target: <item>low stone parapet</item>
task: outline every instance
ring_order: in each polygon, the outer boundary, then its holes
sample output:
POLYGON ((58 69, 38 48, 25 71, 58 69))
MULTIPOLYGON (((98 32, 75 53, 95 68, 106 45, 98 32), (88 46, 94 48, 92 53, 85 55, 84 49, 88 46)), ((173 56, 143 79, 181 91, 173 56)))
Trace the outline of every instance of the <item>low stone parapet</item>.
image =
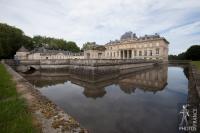
POLYGON ((88 66, 110 66, 115 65, 130 64, 147 63, 162 63, 162 61, 160 60, 151 60, 135 59, 64 59, 56 60, 50 59, 52 60, 21 60, 19 61, 19 65, 71 65, 88 66))

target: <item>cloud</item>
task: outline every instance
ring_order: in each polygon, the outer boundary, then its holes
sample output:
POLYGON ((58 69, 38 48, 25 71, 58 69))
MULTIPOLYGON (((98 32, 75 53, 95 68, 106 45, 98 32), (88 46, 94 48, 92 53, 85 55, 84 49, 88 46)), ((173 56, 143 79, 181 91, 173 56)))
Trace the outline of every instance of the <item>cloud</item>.
POLYGON ((10 0, 0 0, 0 6, 1 10, 0 15, 0 22, 4 22, 19 27, 28 35, 32 36, 40 34, 41 35, 51 36, 76 41, 81 47, 84 42, 91 41, 95 41, 100 44, 104 44, 110 40, 118 39, 124 32, 131 30, 139 35, 159 33, 170 41, 170 53, 178 53, 185 50, 194 43, 199 43, 200 34, 197 30, 199 29, 200 13, 200 4, 199 0, 183 0, 179 1, 169 0, 117 0, 67 0, 10 0), (182 33, 184 32, 188 35, 182 33))

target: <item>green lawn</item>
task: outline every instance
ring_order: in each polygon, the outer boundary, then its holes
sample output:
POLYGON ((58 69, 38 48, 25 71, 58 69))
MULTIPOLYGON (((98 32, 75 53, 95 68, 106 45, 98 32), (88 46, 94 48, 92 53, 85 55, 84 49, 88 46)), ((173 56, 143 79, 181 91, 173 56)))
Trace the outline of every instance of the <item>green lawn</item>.
POLYGON ((11 79, 11 75, 9 75, 5 68, 1 63, 0 65, 0 133, 34 133, 38 131, 33 125, 33 120, 31 114, 28 110, 28 107, 24 99, 21 99, 19 95, 16 91, 15 85, 12 81, 11 79))
POLYGON ((196 66, 198 69, 199 71, 200 69, 200 61, 192 61, 192 64, 196 66))

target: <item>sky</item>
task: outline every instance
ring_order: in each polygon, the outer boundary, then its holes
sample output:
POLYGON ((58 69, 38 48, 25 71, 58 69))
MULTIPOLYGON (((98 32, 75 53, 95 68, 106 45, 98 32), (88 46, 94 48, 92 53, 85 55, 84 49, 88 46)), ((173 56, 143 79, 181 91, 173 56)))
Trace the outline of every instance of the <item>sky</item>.
POLYGON ((0 0, 0 23, 5 23, 19 28, 23 30, 25 34, 32 37, 36 35, 49 36, 51 37, 62 38, 68 41, 75 41, 80 48, 85 42, 92 41, 102 45, 112 40, 119 39, 122 34, 128 31, 131 31, 137 34, 137 36, 142 36, 146 34, 153 34, 158 33, 169 41, 169 54, 178 54, 184 51, 192 45, 200 45, 200 0, 0 0))

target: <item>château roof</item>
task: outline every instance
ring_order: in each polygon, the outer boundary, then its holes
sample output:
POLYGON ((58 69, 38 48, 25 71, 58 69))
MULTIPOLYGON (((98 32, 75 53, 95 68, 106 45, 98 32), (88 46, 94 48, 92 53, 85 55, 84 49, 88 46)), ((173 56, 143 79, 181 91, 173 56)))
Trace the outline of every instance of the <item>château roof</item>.
POLYGON ((160 37, 160 35, 156 33, 153 35, 146 35, 138 37, 137 38, 136 34, 130 31, 129 32, 125 32, 121 37, 120 40, 111 41, 106 44, 107 45, 111 45, 120 44, 124 42, 143 42, 155 40, 164 40, 168 45, 169 43, 164 37, 160 37))
POLYGON ((87 49, 88 50, 94 50, 105 51, 106 50, 105 46, 99 45, 95 44, 97 45, 94 45, 87 49))
POLYGON ((31 54, 36 53, 40 53, 42 55, 55 55, 59 54, 68 55, 80 55, 84 54, 80 52, 79 53, 75 53, 70 51, 59 50, 55 50, 47 49, 44 47, 38 47, 40 48, 36 48, 30 52, 31 54))
POLYGON ((17 52, 29 52, 23 45, 17 52))

